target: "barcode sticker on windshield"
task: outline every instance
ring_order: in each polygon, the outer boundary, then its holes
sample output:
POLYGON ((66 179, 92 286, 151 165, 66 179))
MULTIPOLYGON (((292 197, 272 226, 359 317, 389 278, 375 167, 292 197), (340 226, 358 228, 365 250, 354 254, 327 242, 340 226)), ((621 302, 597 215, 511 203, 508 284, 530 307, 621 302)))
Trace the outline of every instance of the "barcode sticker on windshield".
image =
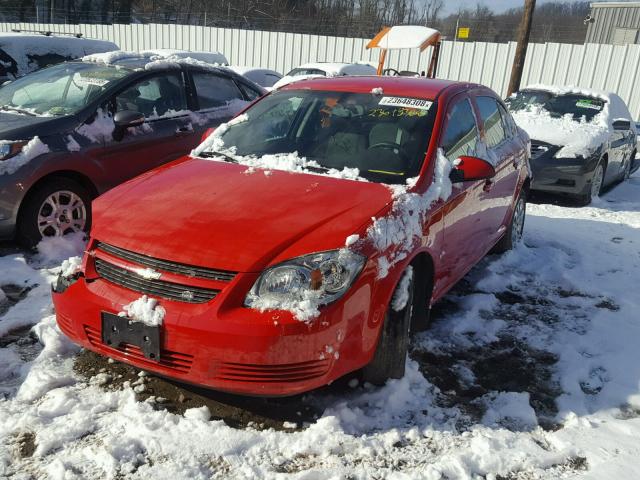
POLYGON ((582 108, 592 109, 600 111, 604 107, 600 104, 596 103, 590 100, 582 99, 576 102, 576 106, 582 108))
POLYGON ((414 108, 424 110, 429 110, 433 102, 423 99, 410 98, 402 97, 385 97, 380 98, 379 105, 386 106, 404 107, 409 108, 414 108))

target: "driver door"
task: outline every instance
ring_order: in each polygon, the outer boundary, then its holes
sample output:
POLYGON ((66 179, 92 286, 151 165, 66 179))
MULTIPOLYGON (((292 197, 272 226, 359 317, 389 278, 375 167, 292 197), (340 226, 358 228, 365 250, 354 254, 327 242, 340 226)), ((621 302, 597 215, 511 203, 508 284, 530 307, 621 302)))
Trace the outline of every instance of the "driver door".
MULTIPOLYGON (((441 252, 441 271, 434 287, 434 297, 438 296, 461 278, 482 256, 487 242, 484 213, 480 207, 484 194, 485 180, 461 182, 453 184, 452 193, 445 206, 444 221, 444 246, 441 252)), ((480 140, 478 125, 472 104, 467 94, 460 94, 451 100, 447 108, 443 133, 440 140, 440 149, 451 163, 462 155, 475 155, 480 140)))
POLYGON ((111 110, 114 114, 125 110, 138 112, 144 115, 145 121, 141 126, 128 128, 122 136, 106 135, 104 146, 97 157, 105 176, 105 186, 109 188, 188 153, 198 140, 193 128, 188 110, 184 78, 181 72, 169 73, 153 74, 137 80, 114 96, 111 101, 111 110))

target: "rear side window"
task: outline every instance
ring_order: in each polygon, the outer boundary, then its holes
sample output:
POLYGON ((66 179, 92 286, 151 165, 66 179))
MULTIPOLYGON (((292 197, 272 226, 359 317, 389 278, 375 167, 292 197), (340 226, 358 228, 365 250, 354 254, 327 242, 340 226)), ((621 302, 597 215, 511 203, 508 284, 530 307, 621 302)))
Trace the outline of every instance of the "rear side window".
POLYGON ((227 106, 228 102, 237 99, 244 100, 243 96, 234 81, 229 78, 218 75, 196 72, 192 74, 197 94, 200 109, 206 109, 217 108, 227 106))
POLYGON ((475 118, 472 107, 468 99, 464 99, 454 104, 447 114, 447 118, 444 136, 441 145, 446 157, 452 161, 463 155, 471 155, 475 153, 476 146, 478 139, 478 132, 475 118))
POLYGON ((499 108, 499 104, 494 97, 481 96, 476 98, 482 121, 484 125, 485 136, 488 147, 491 148, 498 145, 506 139, 506 134, 499 108))

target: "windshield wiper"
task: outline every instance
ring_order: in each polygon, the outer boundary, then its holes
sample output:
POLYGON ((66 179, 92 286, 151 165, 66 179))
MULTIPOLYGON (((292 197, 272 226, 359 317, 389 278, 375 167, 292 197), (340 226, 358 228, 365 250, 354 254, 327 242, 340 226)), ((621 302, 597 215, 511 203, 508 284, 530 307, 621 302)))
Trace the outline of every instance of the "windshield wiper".
POLYGON ((6 111, 13 111, 31 116, 37 116, 36 114, 27 110, 24 110, 17 107, 2 105, 1 107, 0 105, 0 109, 6 111))
POLYGON ((231 156, 227 154, 221 152, 211 151, 200 152, 199 156, 203 158, 208 158, 223 157, 227 162, 234 163, 238 163, 238 160, 231 156))

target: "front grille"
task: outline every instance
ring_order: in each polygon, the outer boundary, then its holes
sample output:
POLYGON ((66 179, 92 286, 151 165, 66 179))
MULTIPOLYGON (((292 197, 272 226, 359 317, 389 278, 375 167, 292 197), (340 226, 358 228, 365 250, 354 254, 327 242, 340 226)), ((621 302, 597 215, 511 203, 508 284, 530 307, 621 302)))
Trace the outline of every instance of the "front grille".
POLYGON ((307 380, 322 376, 327 373, 331 362, 327 359, 295 363, 270 365, 248 364, 225 362, 221 362, 217 367, 215 373, 215 377, 220 380, 248 382, 276 383, 279 382, 293 382, 307 380))
POLYGON ((205 268, 158 259, 110 245, 102 242, 98 242, 96 248, 126 260, 148 267, 166 272, 179 274, 191 277, 228 282, 234 279, 236 272, 232 272, 205 268))
POLYGON ((210 289, 185 285, 154 279, 147 279, 135 273, 107 262, 96 257, 95 262, 95 267, 96 271, 100 277, 110 282, 134 291, 154 296, 176 301, 192 303, 204 303, 214 299, 220 290, 210 289))
POLYGON ((100 347, 104 349, 117 351, 124 354, 134 360, 139 364, 151 367, 158 364, 167 369, 173 370, 178 373, 188 373, 191 368, 194 358, 192 355, 166 350, 161 350, 160 362, 153 362, 146 358, 140 348, 136 346, 128 344, 124 344, 117 349, 102 343, 100 332, 96 329, 84 324, 85 333, 90 344, 95 347, 100 347))

